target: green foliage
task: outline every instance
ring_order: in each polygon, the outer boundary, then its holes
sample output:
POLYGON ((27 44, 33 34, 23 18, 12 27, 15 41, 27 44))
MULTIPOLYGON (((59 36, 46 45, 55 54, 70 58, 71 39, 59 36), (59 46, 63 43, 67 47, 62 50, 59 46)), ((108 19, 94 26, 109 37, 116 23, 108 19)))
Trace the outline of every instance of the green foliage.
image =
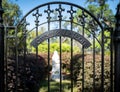
POLYGON ((73 57, 73 61, 72 59, 73 63, 72 61, 73 67, 73 79, 76 84, 78 77, 78 76, 80 73, 81 68, 82 70, 82 66, 81 57, 83 55, 78 54, 74 56, 73 57))
MULTIPOLYGON (((100 59, 97 58, 95 64, 95 70, 93 70, 93 61, 90 60, 90 55, 88 55, 84 57, 89 57, 85 60, 87 61, 84 61, 84 89, 85 92, 93 92, 94 88, 93 90, 93 80, 96 82, 95 83, 95 88, 96 92, 101 92, 101 63, 100 59), (93 72, 95 72, 95 76, 94 74, 93 72), (94 79, 92 78, 95 78, 95 81, 94 79)), ((104 88, 105 92, 109 92, 110 90, 110 59, 109 61, 107 54, 105 59, 104 66, 104 88)), ((83 67, 82 69, 81 65, 83 64, 83 62, 81 62, 81 58, 79 57, 80 58, 75 60, 77 60, 76 64, 77 63, 79 62, 80 66, 79 67, 80 67, 79 74, 77 74, 77 86, 79 90, 79 92, 83 91, 82 90, 82 81, 83 79, 82 74, 83 70, 82 72, 83 67)), ((98 57, 100 57, 99 54, 98 57)), ((79 56, 78 54, 77 56, 79 56)), ((76 68, 75 70, 77 70, 76 68)))
MULTIPOLYGON (((62 92, 70 92, 71 88, 71 86, 70 88, 71 84, 70 80, 62 80, 62 92)), ((59 92, 60 87, 60 83, 55 81, 50 81, 50 92, 59 92)), ((43 81, 40 86, 42 87, 40 89, 39 92, 48 92, 48 84, 47 86, 48 82, 49 81, 43 81)), ((74 92, 77 92, 77 87, 75 87, 73 88, 74 92)))
POLYGON ((68 43, 63 43, 62 47, 62 51, 65 52, 70 52, 70 47, 71 49, 70 45, 66 44, 68 43))
MULTIPOLYGON (((108 0, 86 0, 86 2, 91 3, 95 3, 101 6, 102 6, 106 3, 107 3, 108 0)), ((112 1, 113 0, 111 0, 111 1, 112 1)))
MULTIPOLYGON (((38 46, 39 53, 40 52, 46 52, 47 54, 48 48, 48 44, 45 42, 44 42, 38 46)), ((59 53, 60 50, 60 47, 58 43, 51 43, 50 46, 50 52, 52 52, 53 53, 56 49, 59 53)), ((61 51, 62 49, 62 52, 70 52, 71 48, 71 46, 70 45, 66 43, 62 43, 61 49, 62 47, 61 51)), ((74 52, 79 52, 79 48, 76 46, 73 47, 74 52)))
POLYGON ((27 92, 38 92, 39 87, 39 83, 46 78, 47 74, 48 76, 47 64, 45 60, 42 56, 38 55, 38 59, 36 63, 36 55, 34 54, 29 54, 28 56, 27 54, 24 60, 24 56, 20 55, 22 56, 18 56, 19 67, 18 65, 17 69, 18 67, 18 75, 20 76, 18 76, 15 74, 14 77, 12 73, 17 73, 16 72, 16 62, 15 57, 14 55, 8 58, 7 57, 7 61, 10 63, 7 65, 9 68, 8 72, 13 72, 9 74, 8 73, 7 79, 8 77, 7 82, 8 82, 7 85, 4 86, 7 86, 7 90, 9 90, 9 92, 12 91, 10 92, 14 92, 15 88, 13 87, 11 87, 11 85, 15 86, 15 79, 16 75, 19 81, 18 82, 19 86, 17 90, 22 90, 23 92, 23 90, 27 92), (27 88, 25 89, 24 90, 24 85, 27 88), (25 59, 25 63, 24 61, 25 59))
POLYGON ((3 5, 4 13, 3 15, 4 25, 8 26, 8 25, 12 26, 17 24, 20 19, 20 18, 22 14, 22 13, 19 6, 18 5, 14 3, 9 1, 10 0, 3 0, 2 5, 3 5), (8 17, 8 15, 9 15, 9 16, 8 17))
MULTIPOLYGON (((94 3, 88 5, 87 9, 91 12, 93 13, 91 14, 94 14, 96 18, 100 21, 104 28, 113 27, 115 26, 115 21, 114 23, 115 20, 114 15, 111 9, 110 10, 108 3, 107 5, 107 0, 100 0, 104 2, 104 4, 99 6, 100 5, 97 5, 94 3)), ((103 45, 104 43, 104 48, 105 50, 109 50, 110 48, 110 39, 107 38, 110 38, 110 31, 112 30, 108 30, 104 29, 103 32, 104 30, 104 41, 103 45)), ((102 38, 103 40, 102 35, 102 29, 99 33, 95 34, 96 38, 100 41, 99 42, 102 42, 102 38)), ((96 50, 100 52, 101 45, 100 47, 100 45, 97 40, 95 40, 95 44, 96 50)), ((96 0, 88 0, 88 2, 95 2, 100 3, 100 1, 98 0, 94 1, 96 0)))
MULTIPOLYGON (((19 6, 18 5, 14 3, 9 0, 2 0, 2 5, 4 10, 3 17, 3 23, 5 27, 8 26, 16 26, 16 25, 19 21, 21 17, 22 13, 19 6)), ((17 41, 13 38, 11 39, 6 39, 7 42, 6 41, 5 46, 6 44, 7 43, 7 49, 8 51, 11 47, 12 48, 10 52, 15 52, 15 46, 16 42, 14 41, 17 41)), ((15 29, 11 29, 7 28, 9 29, 4 30, 7 31, 6 34, 8 36, 12 36, 10 37, 15 36, 15 29)), ((22 33, 22 32, 17 35, 19 37, 23 36, 21 35, 22 33)), ((21 45, 20 43, 19 48, 21 45)))
POLYGON ((59 44, 57 43, 52 43, 50 46, 50 51, 53 52, 54 52, 54 50, 60 51, 59 50, 59 44))
POLYGON ((40 44, 38 47, 38 51, 41 52, 46 52, 47 54, 48 49, 48 45, 44 43, 40 44))
MULTIPOLYGON (((95 63, 95 70, 93 71, 93 62, 91 57, 93 56, 89 54, 88 55, 84 55, 85 60, 84 63, 84 91, 87 92, 93 92, 93 78, 95 77, 95 91, 97 92, 101 92, 101 55, 97 54, 96 57, 97 57, 95 63), (94 73, 92 72, 95 72, 95 76, 94 73)), ((82 58, 83 56, 79 54, 75 54, 73 57, 73 74, 74 86, 73 91, 76 92, 81 92, 82 90, 83 73, 83 69, 82 64, 83 66, 82 58)), ((110 61, 109 56, 106 55, 105 57, 104 68, 104 89, 105 91, 103 92, 110 92, 110 61)), ((69 77, 67 77, 68 75, 66 74, 70 74, 70 57, 69 58, 70 53, 67 53, 67 56, 65 53, 63 57, 62 55, 62 62, 65 63, 64 59, 69 61, 69 65, 68 63, 67 67, 63 67, 65 68, 69 67, 69 73, 64 73, 66 77, 65 79, 66 80, 62 80, 63 90, 62 92, 67 92, 71 89, 68 88, 70 88, 70 75, 69 76, 69 77)), ((59 82, 51 81, 50 82, 50 90, 53 92, 57 92, 59 89, 59 82)), ((41 85, 40 92, 47 92, 47 86, 48 88, 47 83, 49 81, 44 80, 40 85, 41 85)), ((62 71, 63 73, 63 69, 62 67, 62 71)))
MULTIPOLYGON (((115 23, 114 21, 115 21, 114 15, 108 4, 106 3, 103 4, 103 5, 100 5, 100 6, 95 4, 96 3, 90 4, 88 5, 87 9, 88 9, 88 11, 92 12, 93 15, 95 15, 100 20, 101 23, 104 22, 103 24, 106 24, 107 26, 109 26, 109 27, 114 27, 115 23), (102 19, 102 22, 101 22, 102 19)), ((95 2, 95 1, 92 1, 92 2, 95 2)), ((105 0, 103 0, 104 2, 105 0)), ((99 0, 98 0, 99 1, 99 0)), ((101 0, 100 1, 101 1, 101 0)), ((97 1, 96 1, 97 2, 97 1)))

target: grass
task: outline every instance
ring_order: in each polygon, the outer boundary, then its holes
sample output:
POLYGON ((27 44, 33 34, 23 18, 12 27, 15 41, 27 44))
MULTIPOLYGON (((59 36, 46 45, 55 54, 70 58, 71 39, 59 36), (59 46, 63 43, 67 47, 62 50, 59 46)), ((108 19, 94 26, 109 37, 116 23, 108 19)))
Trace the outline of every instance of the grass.
MULTIPOLYGON (((70 80, 62 80, 62 92, 71 92, 71 84, 70 80)), ((54 81, 50 81, 50 92, 61 92, 59 91, 60 89, 60 82, 54 81)), ((48 81, 43 81, 40 86, 41 86, 39 90, 39 92, 48 92, 48 81)), ((77 87, 73 87, 74 92, 77 92, 77 87)))

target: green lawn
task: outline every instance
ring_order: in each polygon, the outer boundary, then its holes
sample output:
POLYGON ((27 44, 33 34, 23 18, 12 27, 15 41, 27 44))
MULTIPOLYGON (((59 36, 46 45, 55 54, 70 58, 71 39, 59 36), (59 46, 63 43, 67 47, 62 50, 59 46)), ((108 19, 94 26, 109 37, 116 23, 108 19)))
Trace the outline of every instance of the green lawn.
MULTIPOLYGON (((62 80, 62 92, 71 92, 71 82, 68 80, 62 80)), ((50 92, 61 92, 59 91, 60 89, 60 82, 52 81, 50 81, 50 92)), ((41 86, 39 92, 48 92, 48 81, 43 81, 40 86, 41 86)), ((77 92, 77 88, 75 87, 73 88, 74 92, 77 92)))

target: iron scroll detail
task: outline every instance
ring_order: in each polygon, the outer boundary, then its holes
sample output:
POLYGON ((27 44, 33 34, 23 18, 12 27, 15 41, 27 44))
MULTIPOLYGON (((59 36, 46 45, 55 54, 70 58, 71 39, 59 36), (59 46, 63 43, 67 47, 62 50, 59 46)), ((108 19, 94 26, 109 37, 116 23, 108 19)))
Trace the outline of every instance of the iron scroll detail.
POLYGON ((70 30, 62 29, 54 29, 56 30, 52 30, 45 32, 42 34, 36 37, 31 43, 32 46, 36 48, 39 44, 48 39, 54 37, 59 36, 68 37, 74 39, 80 43, 85 47, 83 48, 87 48, 91 46, 91 44, 85 37, 78 33, 70 30))

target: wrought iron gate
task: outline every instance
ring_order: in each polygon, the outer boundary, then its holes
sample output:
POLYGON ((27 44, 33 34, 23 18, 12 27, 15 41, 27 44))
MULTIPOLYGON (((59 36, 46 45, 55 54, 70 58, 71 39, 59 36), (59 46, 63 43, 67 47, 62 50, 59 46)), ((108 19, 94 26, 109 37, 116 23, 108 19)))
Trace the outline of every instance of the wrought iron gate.
POLYGON ((71 3, 65 2, 51 2, 49 3, 43 4, 36 7, 26 14, 16 27, 5 27, 5 57, 5 72, 6 70, 5 77, 5 92, 39 92, 37 91, 44 92, 69 92, 67 91, 74 92, 114 92, 113 85, 113 76, 114 78, 113 71, 113 46, 112 29, 107 27, 107 26, 99 21, 95 16, 85 9, 77 5, 71 3), (51 77, 51 70, 52 66, 51 58, 52 54, 51 47, 53 43, 57 43, 58 48, 52 47, 59 52, 60 60, 60 80, 56 82, 51 80, 50 75, 51 77), (65 48, 68 49, 67 53, 64 53, 63 46, 64 43, 67 43, 70 47, 65 48), (69 70, 68 74, 64 74, 64 68, 69 70), (67 83, 64 81, 66 76, 67 83), (9 32, 13 34, 14 35, 9 35, 9 32), (52 87, 56 85, 59 87, 52 87), (41 48, 41 43, 43 46, 41 48), (44 46, 43 44, 48 44, 44 46), (65 63, 66 59, 68 61, 65 63), (68 63, 68 68, 66 68, 68 63))

